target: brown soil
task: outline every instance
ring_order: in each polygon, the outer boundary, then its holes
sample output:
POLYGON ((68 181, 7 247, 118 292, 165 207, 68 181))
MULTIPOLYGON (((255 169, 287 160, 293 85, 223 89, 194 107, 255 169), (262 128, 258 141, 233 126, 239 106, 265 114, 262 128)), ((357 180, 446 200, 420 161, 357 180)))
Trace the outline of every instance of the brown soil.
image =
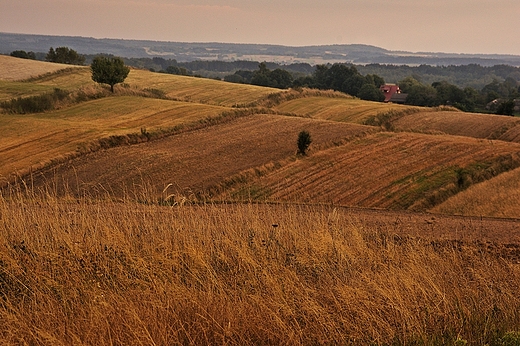
POLYGON ((402 211, 393 211, 374 209, 350 208, 342 208, 357 222, 367 229, 377 229, 389 231, 399 236, 410 236, 441 241, 450 241, 479 242, 483 244, 498 243, 515 243, 519 245, 510 248, 515 250, 520 264, 520 219, 511 219, 476 217, 453 216, 425 213, 421 213, 402 211))
POLYGON ((30 185, 37 189, 48 187, 59 190, 66 188, 73 194, 92 194, 109 192, 113 196, 122 196, 127 191, 156 194, 171 184, 168 193, 180 193, 188 195, 192 192, 201 191, 220 183, 232 176, 246 170, 294 157, 297 149, 296 140, 299 132, 304 129, 311 132, 313 140, 311 150, 329 147, 350 138, 377 131, 373 128, 365 126, 274 115, 254 115, 231 122, 173 136, 159 140, 132 146, 117 147, 83 156, 61 165, 33 174, 32 178, 28 178, 30 185))

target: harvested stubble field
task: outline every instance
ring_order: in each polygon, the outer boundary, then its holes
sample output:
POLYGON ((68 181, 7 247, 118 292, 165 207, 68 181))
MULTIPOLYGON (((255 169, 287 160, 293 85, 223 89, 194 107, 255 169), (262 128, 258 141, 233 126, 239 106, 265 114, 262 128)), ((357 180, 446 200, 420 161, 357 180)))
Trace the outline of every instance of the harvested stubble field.
POLYGON ((403 131, 408 131, 430 133, 443 133, 452 135, 488 139, 494 139, 506 141, 520 142, 520 119, 512 117, 486 114, 481 114, 458 112, 422 112, 403 116, 393 122, 394 130, 403 131))
POLYGON ((348 99, 342 98, 334 98, 321 96, 316 97, 301 98, 288 101, 276 106, 275 109, 281 112, 296 114, 317 119, 363 124, 368 118, 383 112, 408 110, 414 107, 412 107, 395 104, 386 104, 378 102, 370 102, 352 98, 348 99))
POLYGON ((36 77, 61 70, 69 68, 70 65, 59 64, 55 63, 43 63, 39 61, 26 59, 20 59, 4 55, 0 55, 0 66, 3 66, 0 70, 0 80, 9 81, 14 81, 25 80, 34 77, 36 77))
POLYGON ((365 102, 327 91, 297 90, 282 92, 271 89, 134 70, 112 96, 91 81, 87 67, 51 73, 39 78, 19 75, 23 82, 0 80, 0 100, 35 95, 58 88, 83 96, 44 113, 19 115, 0 113, 0 176, 5 179, 18 172, 17 182, 0 189, 0 344, 11 345, 338 345, 520 345, 520 249, 518 185, 519 144, 514 143, 515 119, 489 116, 476 119, 473 114, 365 102), (309 131, 313 139, 308 156, 296 155, 296 138, 301 129, 309 131), (410 212, 402 209, 430 209, 438 213, 476 215, 472 217, 410 212), (340 204, 393 209, 397 210, 346 208, 340 204), (485 215, 506 216, 510 219, 491 219, 485 215))
POLYGON ((2 163, 0 170, 0 176, 8 179, 10 174, 17 172, 26 172, 28 167, 35 169, 40 168, 54 159, 70 156, 74 156, 80 151, 86 151, 90 146, 95 146, 98 139, 116 135, 124 135, 140 133, 141 129, 153 132, 172 129, 177 126, 193 124, 210 117, 216 117, 229 109, 220 107, 138 97, 124 96, 120 97, 110 97, 79 104, 39 115, 22 116, 14 114, 3 114, 0 123, 3 137, 0 143, 0 159, 2 163))
POLYGON ((224 198, 254 199, 261 201, 296 201, 314 203, 318 202, 374 208, 407 209, 424 210, 450 196, 459 187, 457 170, 477 168, 480 164, 484 171, 499 171, 501 165, 508 165, 508 170, 520 164, 520 145, 511 143, 483 141, 471 138, 458 138, 447 136, 432 136, 419 134, 382 132, 351 141, 343 145, 314 153, 309 157, 294 161, 260 177, 254 176, 223 192, 224 198))
POLYGON ((367 126, 351 124, 344 124, 293 117, 259 114, 253 114, 209 127, 130 147, 118 147, 80 157, 33 175, 27 182, 34 187, 45 187, 52 185, 55 191, 72 193, 79 195, 96 190, 103 194, 108 190, 112 196, 122 197, 129 191, 135 191, 136 186, 145 186, 155 193, 156 198, 165 195, 161 192, 166 186, 171 185, 165 193, 188 197, 192 194, 205 195, 207 191, 215 188, 227 180, 243 172, 274 169, 288 160, 292 161, 296 150, 295 139, 302 128, 313 133, 313 148, 326 148, 355 137, 362 137, 378 130, 367 126))

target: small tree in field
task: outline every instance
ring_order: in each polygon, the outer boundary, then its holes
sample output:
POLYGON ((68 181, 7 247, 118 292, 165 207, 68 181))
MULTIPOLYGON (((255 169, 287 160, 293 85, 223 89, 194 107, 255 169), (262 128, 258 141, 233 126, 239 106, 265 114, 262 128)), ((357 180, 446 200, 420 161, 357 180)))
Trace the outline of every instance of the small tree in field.
POLYGON ((106 84, 110 85, 112 94, 114 91, 114 85, 123 82, 129 74, 130 69, 124 65, 124 62, 121 58, 95 57, 91 65, 92 77, 93 81, 100 83, 106 84))
POLYGON ((298 136, 297 144, 298 148, 298 154, 305 155, 307 154, 307 151, 309 147, 312 142, 311 136, 310 136, 309 132, 305 131, 301 131, 298 136))

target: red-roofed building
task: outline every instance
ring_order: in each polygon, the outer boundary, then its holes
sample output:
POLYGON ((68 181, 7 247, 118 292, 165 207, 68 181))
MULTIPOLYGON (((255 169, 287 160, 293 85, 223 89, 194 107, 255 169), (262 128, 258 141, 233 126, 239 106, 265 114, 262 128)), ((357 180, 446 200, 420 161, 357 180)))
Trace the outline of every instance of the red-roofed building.
POLYGON ((385 95, 385 99, 384 102, 404 103, 406 100, 407 94, 401 93, 401 91, 398 85, 394 84, 385 84, 380 87, 380 89, 383 93, 385 95))

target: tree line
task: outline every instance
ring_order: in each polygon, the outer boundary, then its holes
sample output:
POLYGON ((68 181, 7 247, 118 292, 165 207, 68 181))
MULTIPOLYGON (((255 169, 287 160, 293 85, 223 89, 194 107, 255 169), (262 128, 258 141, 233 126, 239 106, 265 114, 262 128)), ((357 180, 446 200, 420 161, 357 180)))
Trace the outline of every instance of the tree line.
MULTIPOLYGON (((484 67, 475 64, 462 66, 432 66, 422 65, 413 67, 373 64, 362 66, 341 63, 312 66, 305 63, 282 65, 271 62, 236 61, 232 62, 206 61, 178 62, 174 59, 155 58, 121 58, 126 65, 149 69, 153 71, 172 74, 205 77, 192 71, 211 71, 220 73, 212 78, 238 83, 243 83, 277 88, 306 87, 319 89, 340 91, 364 100, 379 101, 384 100, 384 95, 379 89, 385 82, 384 76, 392 76, 394 83, 396 76, 402 76, 403 71, 410 74, 396 81, 402 92, 407 94, 406 105, 429 106, 450 105, 465 111, 484 112, 512 115, 515 107, 515 100, 520 99, 520 68, 506 65, 498 65, 491 67, 484 67), (486 82, 481 88, 470 86, 459 86, 462 81, 475 85, 486 82)), ((67 47, 59 47, 55 49, 51 47, 45 57, 45 61, 81 65, 94 62, 98 56, 84 56, 67 47)), ((10 54, 19 58, 36 59, 41 53, 15 51, 10 54)), ((108 58, 115 58, 110 55, 102 55, 108 58)))
MULTIPOLYGON (((513 115, 514 107, 514 100, 520 98, 520 83, 512 77, 508 77, 502 82, 495 80, 487 84, 480 90, 470 87, 461 88, 444 80, 427 84, 421 82, 417 76, 409 76, 397 82, 403 94, 407 93, 406 104, 420 106, 431 106, 449 105, 465 111, 493 112, 499 114, 513 115)), ((223 79, 230 82, 245 83, 279 88, 298 87, 306 87, 326 90, 330 89, 346 93, 364 100, 379 101, 384 100, 384 95, 379 89, 385 82, 384 78, 376 74, 370 74, 362 75, 355 66, 345 64, 317 65, 313 74, 304 77, 294 78, 289 72, 279 69, 272 70, 268 69, 265 63, 260 63, 257 71, 248 71, 240 70, 231 75, 227 76, 223 79)))

